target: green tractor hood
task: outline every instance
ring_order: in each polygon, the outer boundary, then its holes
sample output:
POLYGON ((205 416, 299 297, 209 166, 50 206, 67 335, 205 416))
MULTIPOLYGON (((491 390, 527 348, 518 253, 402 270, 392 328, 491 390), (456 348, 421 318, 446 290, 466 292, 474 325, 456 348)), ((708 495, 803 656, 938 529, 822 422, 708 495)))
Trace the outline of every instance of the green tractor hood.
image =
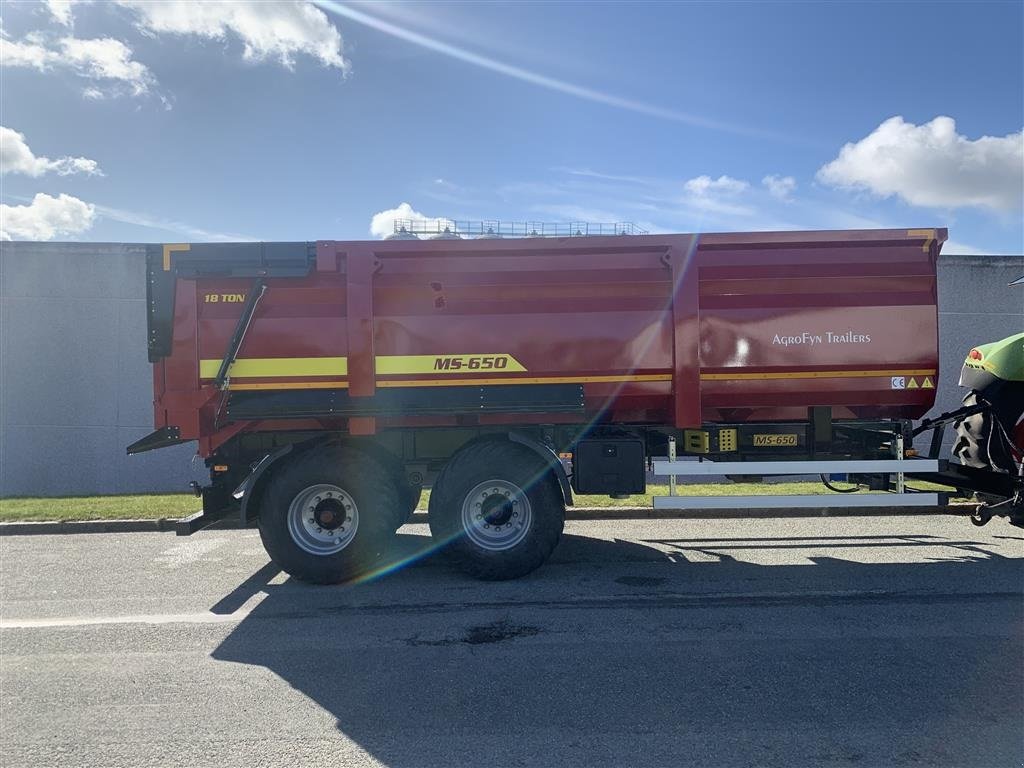
POLYGON ((964 369, 980 372, 986 372, 1000 380, 1024 382, 1024 332, 1007 337, 999 341, 977 346, 971 349, 964 363, 964 369))

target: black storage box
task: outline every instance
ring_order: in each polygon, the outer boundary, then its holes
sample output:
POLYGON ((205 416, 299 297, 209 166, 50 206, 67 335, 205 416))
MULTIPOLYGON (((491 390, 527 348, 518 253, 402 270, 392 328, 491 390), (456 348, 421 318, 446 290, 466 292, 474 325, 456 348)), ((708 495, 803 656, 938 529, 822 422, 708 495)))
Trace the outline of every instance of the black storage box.
POLYGON ((642 494, 646 491, 645 453, 643 440, 635 438, 611 438, 603 439, 594 438, 583 440, 577 443, 573 458, 572 486, 577 493, 585 494, 606 495, 642 494))

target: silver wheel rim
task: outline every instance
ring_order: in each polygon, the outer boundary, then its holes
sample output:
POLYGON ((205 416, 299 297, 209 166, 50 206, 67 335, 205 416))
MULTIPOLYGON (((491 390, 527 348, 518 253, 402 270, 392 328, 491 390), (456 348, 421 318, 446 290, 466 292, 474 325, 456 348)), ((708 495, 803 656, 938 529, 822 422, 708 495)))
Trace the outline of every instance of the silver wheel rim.
POLYGON ((509 481, 496 479, 480 483, 468 492, 462 506, 462 525, 467 537, 477 546, 488 551, 502 551, 510 549, 522 542, 529 532, 532 522, 532 510, 526 491, 509 481))
POLYGON ((351 496, 340 487, 330 484, 317 484, 300 491, 294 498, 288 509, 288 530, 295 544, 308 553, 320 556, 332 555, 345 549, 356 535, 359 520, 357 507, 351 496))

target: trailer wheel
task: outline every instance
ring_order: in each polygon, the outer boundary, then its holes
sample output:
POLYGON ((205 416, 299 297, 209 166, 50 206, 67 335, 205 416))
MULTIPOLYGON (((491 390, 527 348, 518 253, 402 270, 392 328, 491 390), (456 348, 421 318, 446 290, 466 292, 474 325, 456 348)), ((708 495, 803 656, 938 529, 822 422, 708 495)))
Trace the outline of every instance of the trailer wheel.
POLYGON ((347 581, 368 573, 382 553, 394 531, 393 520, 400 501, 399 492, 388 472, 374 459, 359 451, 337 446, 329 446, 308 452, 281 467, 270 479, 261 501, 258 521, 261 538, 270 558, 290 575, 300 580, 323 584, 347 581))
POLYGON ((538 568, 555 549, 564 526, 565 508, 559 485, 549 470, 533 452, 516 444, 499 440, 486 440, 473 443, 454 456, 435 481, 429 501, 429 523, 432 535, 457 566, 469 575, 485 580, 504 580, 520 577, 538 568))
POLYGON ((402 462, 395 454, 378 446, 362 444, 356 444, 352 447, 365 453, 382 465, 392 477, 399 494, 399 504, 395 509, 394 526, 395 530, 408 522, 418 506, 422 496, 423 483, 410 482, 406 474, 405 468, 402 462))
POLYGON ((409 483, 403 476, 399 480, 403 482, 402 503, 402 508, 405 512, 404 518, 402 518, 401 525, 409 522, 419 505, 422 495, 423 488, 422 483, 409 483))

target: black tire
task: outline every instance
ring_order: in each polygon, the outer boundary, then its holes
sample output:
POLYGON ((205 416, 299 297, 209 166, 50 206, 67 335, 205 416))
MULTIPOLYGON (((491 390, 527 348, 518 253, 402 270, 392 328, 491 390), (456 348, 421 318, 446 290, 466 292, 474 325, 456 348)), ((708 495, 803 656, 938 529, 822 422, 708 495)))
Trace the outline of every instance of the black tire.
MULTIPOLYGON (((952 452, 962 465, 1002 472, 1011 472, 1013 464, 1006 441, 1001 429, 997 428, 994 414, 990 408, 979 413, 954 421, 956 437, 952 452)), ((972 391, 963 400, 963 406, 973 406, 979 403, 978 392, 972 391)))
POLYGON ((400 525, 409 522, 417 509, 421 500, 423 488, 422 483, 409 483, 406 479, 403 473, 399 478, 402 490, 402 509, 406 511, 401 521, 400 525))
MULTIPOLYGON (((292 577, 305 581, 322 584, 338 583, 358 578, 370 572, 386 548, 394 533, 393 518, 400 502, 399 492, 391 476, 381 464, 363 452, 340 446, 323 446, 306 452, 280 467, 270 479, 260 502, 258 525, 264 547, 273 561, 292 577), (354 503, 355 514, 341 522, 338 530, 339 541, 348 540, 340 551, 320 554, 309 550, 310 540, 300 544, 303 529, 307 538, 314 535, 310 528, 298 528, 306 514, 323 514, 336 508, 343 515, 343 498, 354 503), (306 492, 318 486, 336 486, 345 495, 327 492, 323 501, 315 495, 318 505, 330 502, 333 506, 314 512, 298 503, 306 492), (343 527, 350 518, 356 521, 355 527, 343 527), (293 525, 301 532, 293 533, 293 525)), ((332 513, 332 522, 337 523, 337 516, 332 513)), ((327 549, 331 542, 323 542, 327 549)))
POLYGON ((408 480, 404 466, 401 460, 390 451, 376 444, 357 444, 351 446, 357 450, 362 451, 380 463, 393 478, 393 482, 399 493, 399 503, 395 509, 394 524, 394 530, 409 522, 421 499, 423 487, 421 483, 412 483, 408 480))
POLYGON ((449 461, 434 483, 429 502, 429 525, 436 544, 465 573, 482 580, 504 580, 518 578, 536 569, 549 557, 559 541, 564 525, 565 511, 564 502, 557 479, 539 457, 527 448, 504 440, 481 440, 466 446, 449 461), (467 528, 463 509, 470 517, 480 519, 479 523, 467 528), (505 540, 480 541, 503 535, 505 540), (474 507, 480 507, 480 515, 473 512, 474 507), (491 530, 506 530, 505 534, 495 533, 491 530), (521 518, 515 506, 524 511, 521 518))

